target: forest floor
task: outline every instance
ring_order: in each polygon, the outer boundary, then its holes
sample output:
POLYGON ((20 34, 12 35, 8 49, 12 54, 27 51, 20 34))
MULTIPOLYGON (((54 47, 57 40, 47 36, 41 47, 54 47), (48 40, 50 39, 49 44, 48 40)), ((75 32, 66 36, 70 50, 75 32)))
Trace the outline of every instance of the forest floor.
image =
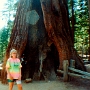
MULTIPOLYGON (((75 78, 77 79, 74 78, 72 81, 67 82, 63 82, 63 79, 61 78, 56 79, 58 80, 50 81, 45 82, 47 81, 33 81, 30 83, 24 83, 24 81, 22 81, 23 90, 90 90, 90 80, 82 79, 75 78)), ((0 90, 8 90, 8 85, 6 85, 0 84, 0 90)), ((15 83, 13 90, 18 90, 16 85, 15 83)))

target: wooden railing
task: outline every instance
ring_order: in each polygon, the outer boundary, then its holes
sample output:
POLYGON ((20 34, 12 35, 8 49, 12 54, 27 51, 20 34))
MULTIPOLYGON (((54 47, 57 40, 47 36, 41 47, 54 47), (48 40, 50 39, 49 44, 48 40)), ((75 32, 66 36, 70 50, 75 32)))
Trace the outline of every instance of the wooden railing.
POLYGON ((83 71, 81 70, 75 69, 75 60, 71 60, 70 62, 70 66, 68 60, 64 60, 63 65, 63 70, 57 70, 58 73, 62 73, 63 75, 63 79, 64 81, 68 81, 69 80, 68 76, 75 77, 83 78, 88 79, 90 79, 90 73, 88 72, 83 71))

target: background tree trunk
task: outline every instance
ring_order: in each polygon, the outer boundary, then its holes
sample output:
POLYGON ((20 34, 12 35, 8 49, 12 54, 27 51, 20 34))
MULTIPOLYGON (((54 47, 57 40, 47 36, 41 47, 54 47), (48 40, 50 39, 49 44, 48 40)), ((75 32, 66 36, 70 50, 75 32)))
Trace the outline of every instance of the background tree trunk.
POLYGON ((79 69, 85 70, 85 68, 83 62, 73 47, 72 39, 71 36, 72 32, 70 28, 68 14, 68 12, 65 0, 20 0, 16 16, 14 24, 11 35, 10 42, 7 49, 4 61, 3 67, 2 74, 5 78, 2 79, 3 84, 4 83, 6 79, 6 75, 5 68, 6 62, 9 56, 9 53, 12 48, 14 48, 18 50, 19 58, 22 58, 23 56, 24 62, 22 62, 22 79, 31 78, 36 80, 41 79, 49 79, 51 80, 56 78, 57 71, 58 67, 60 69, 62 69, 62 66, 63 60, 68 60, 72 59, 76 60, 76 68, 81 68, 79 69))
POLYGON ((88 0, 88 4, 89 16, 89 31, 88 29, 89 33, 89 59, 87 60, 90 60, 90 0, 88 0))

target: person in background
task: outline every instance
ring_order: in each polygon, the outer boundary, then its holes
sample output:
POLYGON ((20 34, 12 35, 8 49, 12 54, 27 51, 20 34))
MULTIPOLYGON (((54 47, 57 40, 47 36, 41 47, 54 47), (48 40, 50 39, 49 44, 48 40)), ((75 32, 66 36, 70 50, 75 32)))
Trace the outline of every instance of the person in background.
POLYGON ((12 90, 13 88, 14 82, 16 82, 18 89, 18 90, 22 90, 21 77, 21 70, 22 64, 21 66, 20 60, 17 55, 17 50, 13 49, 10 51, 10 56, 8 60, 7 59, 6 68, 7 74, 7 78, 9 85, 9 90, 12 90))

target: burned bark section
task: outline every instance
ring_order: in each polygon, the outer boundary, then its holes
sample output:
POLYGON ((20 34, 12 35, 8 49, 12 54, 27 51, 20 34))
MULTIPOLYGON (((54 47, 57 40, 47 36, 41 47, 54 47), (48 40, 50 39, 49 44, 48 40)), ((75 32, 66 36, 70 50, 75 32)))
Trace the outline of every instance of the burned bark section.
POLYGON ((44 49, 42 51, 44 56, 42 56, 43 60, 42 62, 42 66, 40 69, 41 62, 40 64, 39 55, 39 49, 41 48, 37 47, 34 48, 27 45, 27 46, 24 52, 25 54, 24 53, 25 57, 24 55, 24 61, 26 61, 26 64, 23 64, 22 71, 22 78, 23 80, 27 78, 30 78, 34 80, 55 80, 57 75, 57 70, 59 67, 59 62, 58 53, 56 47, 55 48, 54 44, 51 45, 49 50, 46 49, 48 48, 43 47, 44 49))
MULTIPOLYGON (((35 80, 50 79, 55 79, 57 71, 56 69, 57 69, 59 61, 58 63, 58 53, 54 45, 55 44, 51 45, 51 47, 47 45, 47 44, 49 40, 45 27, 43 19, 43 15, 41 7, 41 5, 40 1, 36 0, 33 0, 32 3, 32 7, 30 12, 32 11, 36 12, 39 18, 37 22, 32 24, 31 22, 29 23, 28 30, 28 38, 26 46, 24 52, 23 51, 24 57, 24 61, 26 62, 22 63, 23 68, 22 66, 22 79, 31 78, 35 80)), ((31 17, 33 17, 32 15, 31 17)), ((34 19, 35 21, 35 18, 34 19)))
POLYGON ((49 80, 53 80, 56 79, 57 74, 57 70, 59 67, 59 58, 57 50, 54 44, 53 43, 50 47, 51 50, 48 52, 47 51, 47 56, 45 60, 43 62, 43 75, 49 79, 49 80))
POLYGON ((26 48, 24 52, 24 62, 22 64, 22 78, 23 80, 28 78, 32 78, 33 79, 34 72, 37 70, 38 70, 39 66, 38 56, 37 52, 38 54, 38 47, 32 48, 31 46, 31 48, 27 46, 26 47, 26 48))

